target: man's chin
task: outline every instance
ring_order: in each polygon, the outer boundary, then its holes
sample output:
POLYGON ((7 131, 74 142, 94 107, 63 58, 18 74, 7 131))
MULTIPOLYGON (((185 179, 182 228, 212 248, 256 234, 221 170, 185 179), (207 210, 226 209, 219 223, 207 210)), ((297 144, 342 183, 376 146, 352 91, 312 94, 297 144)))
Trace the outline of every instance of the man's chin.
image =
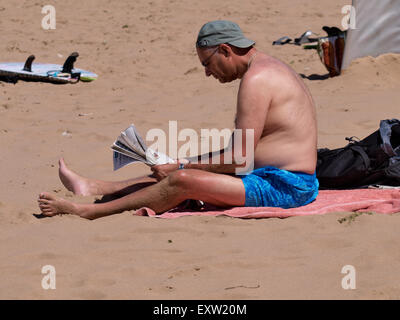
POLYGON ((235 78, 220 77, 213 75, 215 79, 216 79, 221 83, 226 83, 231 82, 235 80, 235 78))
POLYGON ((233 81, 234 79, 219 78, 218 79, 220 83, 228 83, 233 81))

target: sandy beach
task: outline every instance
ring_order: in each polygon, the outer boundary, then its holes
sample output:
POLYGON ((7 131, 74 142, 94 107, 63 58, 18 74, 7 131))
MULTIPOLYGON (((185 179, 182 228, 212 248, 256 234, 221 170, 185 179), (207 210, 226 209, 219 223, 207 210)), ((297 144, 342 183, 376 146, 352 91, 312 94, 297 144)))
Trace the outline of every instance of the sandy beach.
POLYGON ((172 220, 133 216, 132 211, 92 221, 67 215, 38 219, 37 197, 42 190, 73 201, 90 202, 96 198, 75 196, 64 188, 58 177, 58 158, 63 157, 71 169, 85 176, 106 180, 120 180, 151 173, 145 164, 133 164, 113 172, 111 145, 120 132, 133 123, 143 135, 153 127, 168 131, 168 121, 178 121, 178 129, 192 128, 199 132, 201 128, 233 129, 238 81, 222 85, 211 77, 206 78, 195 49, 195 39, 200 28, 207 21, 225 19, 237 22, 249 38, 255 40, 257 49, 280 59, 302 75, 315 100, 318 120, 318 147, 336 148, 346 145, 345 137, 355 136, 362 138, 377 130, 380 120, 398 118, 398 102, 400 98, 400 55, 392 54, 358 59, 339 77, 329 78, 316 52, 292 45, 272 46, 273 41, 285 35, 294 38, 309 30, 324 36, 323 25, 340 27, 343 16, 340 9, 351 1, 306 0, 292 1, 287 0, 215 1, 206 0, 199 3, 179 0, 127 1, 86 0, 77 4, 73 1, 52 1, 57 13, 56 30, 44 30, 41 25, 43 1, 0 1, 1 62, 24 61, 31 54, 35 54, 37 62, 62 64, 72 51, 80 52, 75 66, 98 73, 99 77, 95 82, 70 85, 22 82, 15 84, 0 82, 0 174, 1 180, 0 213, 0 299, 400 299, 400 284, 398 280, 400 253, 397 247, 400 215, 333 213, 320 216, 295 217, 284 219, 238 219, 226 217, 184 217, 172 220), (41 271, 44 265, 53 265, 56 271, 56 290, 44 290, 41 284, 44 276, 41 271), (356 274, 356 290, 342 289, 342 268, 347 265, 355 266, 356 274))

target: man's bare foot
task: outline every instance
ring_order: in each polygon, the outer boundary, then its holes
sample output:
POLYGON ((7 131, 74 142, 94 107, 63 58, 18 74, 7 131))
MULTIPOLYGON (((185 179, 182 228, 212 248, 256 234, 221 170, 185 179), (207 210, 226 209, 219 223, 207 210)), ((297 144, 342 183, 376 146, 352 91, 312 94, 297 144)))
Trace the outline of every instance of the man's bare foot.
POLYGON ((77 195, 87 196, 92 195, 98 195, 96 186, 94 182, 86 178, 80 176, 74 172, 69 169, 64 162, 63 158, 60 158, 59 163, 59 175, 60 179, 66 188, 70 191, 77 195))
POLYGON ((61 198, 58 198, 50 194, 44 192, 39 195, 38 201, 39 207, 43 215, 49 217, 54 216, 58 214, 72 214, 82 216, 82 210, 80 210, 80 205, 73 203, 61 198))

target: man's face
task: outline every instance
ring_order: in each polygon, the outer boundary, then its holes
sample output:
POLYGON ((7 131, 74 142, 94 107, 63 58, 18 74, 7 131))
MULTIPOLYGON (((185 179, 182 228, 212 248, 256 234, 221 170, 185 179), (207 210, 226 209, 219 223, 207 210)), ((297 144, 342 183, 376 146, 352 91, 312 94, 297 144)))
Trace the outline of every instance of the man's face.
POLYGON ((218 47, 206 48, 197 48, 197 52, 199 59, 201 63, 205 69, 205 74, 208 78, 211 75, 222 83, 233 81, 234 79, 229 69, 229 65, 226 56, 222 53, 223 49, 219 45, 218 47))

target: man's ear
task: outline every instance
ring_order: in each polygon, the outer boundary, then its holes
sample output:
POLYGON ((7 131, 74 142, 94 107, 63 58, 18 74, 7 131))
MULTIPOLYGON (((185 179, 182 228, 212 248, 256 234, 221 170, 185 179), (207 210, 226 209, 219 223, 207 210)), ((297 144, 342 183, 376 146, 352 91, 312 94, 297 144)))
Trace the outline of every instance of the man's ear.
POLYGON ((220 53, 224 55, 226 57, 228 57, 232 55, 232 49, 229 45, 225 44, 220 44, 220 53))

